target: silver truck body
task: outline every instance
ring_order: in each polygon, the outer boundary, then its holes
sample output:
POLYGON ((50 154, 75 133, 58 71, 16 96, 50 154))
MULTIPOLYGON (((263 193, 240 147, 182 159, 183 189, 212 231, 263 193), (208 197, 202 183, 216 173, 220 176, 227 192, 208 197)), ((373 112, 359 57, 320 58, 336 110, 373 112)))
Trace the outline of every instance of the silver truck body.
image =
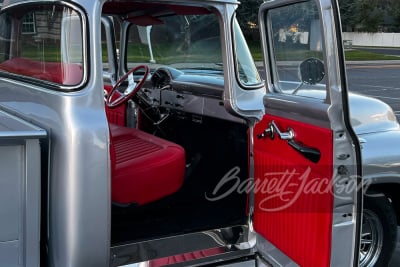
MULTIPOLYGON (((12 232, 13 225, 21 225, 19 236, 0 240, 0 265, 15 266, 116 266, 131 263, 148 262, 207 250, 205 255, 173 263, 187 265, 213 264, 228 261, 243 261, 250 265, 297 266, 291 255, 286 255, 253 228, 254 206, 257 201, 257 194, 251 191, 234 199, 243 203, 236 209, 244 214, 229 213, 236 220, 216 222, 211 219, 190 217, 188 221, 205 220, 201 226, 190 226, 157 235, 157 228, 149 235, 142 229, 130 229, 134 238, 124 237, 124 231, 112 228, 127 214, 147 214, 142 208, 113 206, 111 181, 113 170, 112 141, 103 92, 106 85, 112 85, 130 69, 129 52, 123 41, 128 42, 129 17, 148 10, 137 10, 133 8, 125 15, 123 8, 130 4, 148 5, 151 12, 159 5, 178 6, 176 13, 194 15, 188 10, 195 7, 200 15, 206 11, 218 18, 223 71, 196 75, 177 68, 177 73, 166 68, 173 88, 181 86, 179 90, 156 89, 150 75, 137 95, 140 108, 128 106, 128 112, 153 109, 168 113, 167 117, 175 119, 168 139, 174 139, 176 132, 186 150, 187 137, 194 132, 177 127, 183 118, 183 125, 198 125, 205 137, 197 136, 193 143, 200 142, 200 150, 208 146, 208 141, 214 128, 201 128, 211 117, 210 125, 232 127, 226 132, 217 132, 214 146, 227 140, 240 148, 226 149, 222 155, 245 163, 248 172, 241 182, 256 176, 255 144, 259 144, 265 136, 256 141, 258 133, 257 123, 262 120, 266 109, 274 116, 281 116, 332 130, 332 161, 330 167, 334 176, 343 165, 351 183, 360 183, 360 159, 357 155, 358 143, 346 121, 349 112, 352 125, 361 145, 363 179, 370 189, 386 195, 398 204, 400 200, 394 195, 400 184, 400 127, 390 107, 377 100, 357 95, 349 95, 350 112, 346 108, 344 84, 334 31, 338 31, 331 14, 325 8, 331 6, 330 0, 315 1, 322 15, 324 43, 335 43, 325 48, 329 101, 313 102, 295 95, 275 96, 275 90, 273 59, 265 57, 266 81, 258 81, 245 87, 237 69, 237 39, 235 12, 239 2, 228 0, 158 0, 150 4, 146 1, 109 1, 105 0, 41 1, 5 0, 0 14, 43 7, 50 22, 58 24, 57 16, 63 16, 60 25, 61 55, 59 60, 64 64, 74 64, 73 45, 81 45, 78 64, 82 70, 80 78, 75 82, 52 80, 0 67, 0 116, 0 125, 9 123, 3 117, 11 117, 33 130, 24 136, 20 134, 27 130, 17 127, 8 131, 0 127, 0 164, 2 171, 0 182, 8 184, 19 176, 20 186, 8 201, 19 203, 16 212, 12 205, 0 204, 0 214, 20 213, 20 217, 8 215, 0 220, 0 228, 12 232), (13 154, 14 138, 25 147, 25 154, 13 154), (117 22, 119 26, 118 48, 112 41, 117 22), (71 30, 78 21, 79 31, 71 30), (198 88, 209 91, 199 94, 198 88), (3 242, 13 240, 17 245, 3 242), (104 55, 104 44, 109 51, 104 55), (233 156, 239 150, 242 156, 233 156)), ((328 230, 332 237, 328 264, 332 266, 357 266, 359 234, 361 221, 361 192, 339 192, 339 187, 333 183, 332 209, 328 212, 333 218, 328 230)), ((262 6, 260 20, 266 11, 297 1, 273 1, 262 6)), ((24 46, 17 42, 19 49, 10 49, 8 56, 12 59, 24 46)), ((17 28, 11 28, 10 41, 18 37, 17 28)), ((213 218, 221 211, 217 209, 205 214, 213 218)), ((200 195, 212 196, 211 186, 200 195)), ((186 172, 196 162, 187 160, 186 172)), ((18 19, 18 15, 7 21, 11 26, 18 19)), ((147 16, 137 25, 149 23, 147 16)), ((175 212, 184 218, 184 209, 175 212)), ((143 114, 133 120, 145 120, 143 114)), ((264 52, 267 56, 271 51, 264 47, 264 52)), ((263 44, 270 43, 264 35, 263 44)), ((137 125, 132 120, 126 124, 137 125)), ((158 69, 151 69, 151 76, 158 69)), ((222 210, 229 210, 227 203, 222 210)), ((158 20, 149 19, 155 25, 158 20)))

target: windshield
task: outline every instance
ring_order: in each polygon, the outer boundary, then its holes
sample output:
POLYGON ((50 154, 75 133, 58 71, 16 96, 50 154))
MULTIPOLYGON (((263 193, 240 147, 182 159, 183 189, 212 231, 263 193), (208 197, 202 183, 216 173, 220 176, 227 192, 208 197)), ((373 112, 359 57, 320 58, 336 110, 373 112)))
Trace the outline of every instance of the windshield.
POLYGON ((210 13, 197 15, 171 15, 163 17, 152 18, 151 26, 139 26, 144 23, 141 21, 132 24, 129 29, 127 51, 127 67, 130 68, 140 64, 146 64, 152 69, 162 66, 169 66, 187 72, 193 71, 201 74, 202 71, 207 70, 207 74, 214 71, 221 73, 222 69, 222 58, 220 34, 220 30, 217 15, 210 13))

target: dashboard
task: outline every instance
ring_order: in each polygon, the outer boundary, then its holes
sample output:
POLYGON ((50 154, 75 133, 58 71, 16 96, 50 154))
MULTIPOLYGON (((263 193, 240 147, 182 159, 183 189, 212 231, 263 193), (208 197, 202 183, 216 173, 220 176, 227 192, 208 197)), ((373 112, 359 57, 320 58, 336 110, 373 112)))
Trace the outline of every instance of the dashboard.
POLYGON ((161 67, 152 74, 151 78, 146 81, 142 89, 138 94, 139 98, 149 106, 163 108, 171 112, 183 115, 187 113, 199 116, 206 116, 226 120, 242 123, 246 123, 243 120, 230 114, 225 108, 223 100, 224 84, 223 75, 215 71, 211 71, 206 74, 202 70, 201 75, 194 70, 184 72, 168 67, 161 67))

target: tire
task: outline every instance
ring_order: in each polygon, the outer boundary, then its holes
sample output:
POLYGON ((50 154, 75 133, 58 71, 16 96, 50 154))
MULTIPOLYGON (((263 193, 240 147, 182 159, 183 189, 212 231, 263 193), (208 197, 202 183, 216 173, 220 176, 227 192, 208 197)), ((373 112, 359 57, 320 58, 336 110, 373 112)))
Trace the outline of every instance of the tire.
POLYGON ((379 194, 368 192, 367 193, 364 198, 363 218, 361 239, 360 248, 360 267, 387 267, 389 264, 395 249, 397 240, 397 221, 395 212, 391 203, 383 194, 379 194))

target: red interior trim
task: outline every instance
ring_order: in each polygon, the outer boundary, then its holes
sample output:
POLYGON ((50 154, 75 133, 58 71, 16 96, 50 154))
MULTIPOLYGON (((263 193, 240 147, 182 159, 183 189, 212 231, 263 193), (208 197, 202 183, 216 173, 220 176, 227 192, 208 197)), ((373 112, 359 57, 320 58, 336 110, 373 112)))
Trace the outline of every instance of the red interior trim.
POLYGON ((149 261, 149 267, 159 267, 174 264, 182 263, 199 259, 212 256, 223 253, 225 252, 224 248, 218 247, 219 248, 215 248, 197 251, 166 257, 149 261))
POLYGON ((159 25, 164 23, 163 21, 157 18, 151 16, 145 15, 143 16, 131 17, 127 19, 130 22, 137 25, 142 26, 159 25))
POLYGON ((82 80, 83 76, 83 70, 82 66, 77 64, 71 63, 51 62, 47 62, 37 61, 26 58, 21 58, 17 57, 6 61, 0 64, 0 69, 12 73, 17 74, 48 81, 56 83, 63 85, 75 85, 79 84, 82 80))
POLYGON ((146 3, 124 2, 106 2, 103 8, 103 13, 108 14, 126 14, 130 12, 138 11, 142 11, 146 15, 155 17, 160 14, 173 13, 179 15, 195 15, 208 14, 211 12, 206 8, 202 7, 190 6, 170 5, 162 4, 146 3))
POLYGON ((326 266, 330 265, 332 214, 334 197, 330 192, 333 173, 333 137, 331 129, 321 128, 311 125, 270 115, 266 115, 261 122, 256 125, 254 135, 255 180, 256 184, 254 226, 255 230, 298 264, 303 267, 326 266), (286 140, 280 140, 277 136, 273 141, 269 138, 258 139, 257 134, 262 132, 273 119, 280 129, 285 130, 290 126, 296 134, 295 140, 319 149, 321 153, 321 160, 316 164, 308 160, 288 145, 286 140))
MULTIPOLYGON (((110 108, 106 105, 105 104, 106 115, 109 123, 111 123, 120 126, 125 126, 126 122, 126 109, 127 104, 125 103, 124 103, 119 106, 114 108, 110 108)), ((108 93, 111 91, 112 87, 113 86, 107 85, 106 84, 105 89, 108 93)))

